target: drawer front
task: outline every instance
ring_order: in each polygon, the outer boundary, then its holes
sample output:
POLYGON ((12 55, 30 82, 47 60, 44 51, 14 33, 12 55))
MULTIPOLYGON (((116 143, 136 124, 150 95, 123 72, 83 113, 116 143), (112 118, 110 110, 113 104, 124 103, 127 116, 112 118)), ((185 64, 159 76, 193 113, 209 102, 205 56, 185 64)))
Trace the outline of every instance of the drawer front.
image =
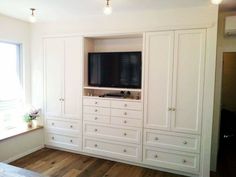
POLYGON ((93 106, 106 107, 110 107, 110 101, 109 100, 105 100, 97 99, 84 98, 83 101, 83 105, 88 106, 93 106))
POLYGON ((137 110, 141 110, 139 111, 143 110, 143 108, 142 103, 135 102, 121 101, 111 101, 111 107, 114 108, 124 109, 137 110))
POLYGON ((91 136, 105 138, 110 140, 114 140, 133 143, 140 143, 141 141, 141 130, 136 129, 125 129, 114 127, 109 127, 105 125, 95 125, 87 123, 85 123, 84 126, 84 134, 87 136, 91 136))
POLYGON ((183 151, 199 153, 200 151, 200 137, 198 136, 191 135, 187 135, 172 133, 167 133, 160 131, 145 130, 144 133, 144 143, 147 145, 149 145, 157 147, 183 151))
POLYGON ((92 114, 101 115, 110 116, 110 108, 97 107, 89 106, 84 106, 83 109, 83 113, 86 114, 92 114))
POLYGON ((81 123, 79 122, 62 121, 56 120, 48 119, 47 118, 46 123, 47 128, 52 129, 61 129, 71 131, 79 131, 80 133, 81 129, 81 123))
POLYGON ((140 148, 139 146, 131 145, 127 145, 119 144, 115 142, 104 141, 96 140, 88 138, 85 138, 84 141, 84 150, 87 152, 94 153, 99 155, 117 158, 128 160, 135 161, 139 160, 141 158, 140 153, 140 148))
POLYGON ((169 168, 169 169, 187 172, 192 173, 199 173, 199 154, 183 153, 175 151, 168 151, 160 149, 152 149, 144 147, 144 163, 148 164, 149 165, 165 168, 169 168))
POLYGON ((119 109, 111 109, 111 116, 122 117, 131 118, 138 119, 142 119, 143 115, 143 112, 141 111, 125 110, 119 109))
POLYGON ((111 124, 116 125, 129 126, 133 127, 131 126, 136 127, 141 127, 142 125, 142 120, 133 119, 118 117, 111 117, 111 124))
POLYGON ((94 115, 90 114, 84 114, 83 117, 84 120, 93 122, 104 123, 110 123, 110 119, 109 116, 94 115))
POLYGON ((81 138, 66 136, 58 134, 50 133, 45 133, 45 140, 47 145, 51 145, 52 146, 64 148, 74 150, 81 150, 82 146, 81 148, 82 141, 81 143, 81 138))

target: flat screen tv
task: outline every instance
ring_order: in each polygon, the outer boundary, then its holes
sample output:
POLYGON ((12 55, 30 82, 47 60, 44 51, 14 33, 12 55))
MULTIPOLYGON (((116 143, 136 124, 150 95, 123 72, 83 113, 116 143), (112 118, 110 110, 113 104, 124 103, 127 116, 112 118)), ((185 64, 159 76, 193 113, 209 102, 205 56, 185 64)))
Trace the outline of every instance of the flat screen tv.
POLYGON ((89 86, 105 87, 128 88, 141 88, 141 73, 142 63, 141 56, 142 56, 141 52, 108 52, 106 53, 89 53, 88 56, 88 82, 89 86))

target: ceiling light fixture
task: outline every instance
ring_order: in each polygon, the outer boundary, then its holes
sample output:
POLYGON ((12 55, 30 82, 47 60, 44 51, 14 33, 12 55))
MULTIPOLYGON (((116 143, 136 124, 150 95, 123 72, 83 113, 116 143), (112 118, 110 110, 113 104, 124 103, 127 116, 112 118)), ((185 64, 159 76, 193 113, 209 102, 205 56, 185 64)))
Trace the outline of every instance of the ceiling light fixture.
POLYGON ((31 23, 35 23, 36 22, 35 11, 37 9, 33 8, 30 8, 31 14, 29 18, 29 20, 31 23))
POLYGON ((106 0, 106 5, 103 10, 103 11, 105 15, 110 15, 112 12, 112 7, 110 5, 110 0, 106 0))
POLYGON ((220 5, 218 4, 222 3, 223 0, 211 0, 211 3, 216 5, 220 5))

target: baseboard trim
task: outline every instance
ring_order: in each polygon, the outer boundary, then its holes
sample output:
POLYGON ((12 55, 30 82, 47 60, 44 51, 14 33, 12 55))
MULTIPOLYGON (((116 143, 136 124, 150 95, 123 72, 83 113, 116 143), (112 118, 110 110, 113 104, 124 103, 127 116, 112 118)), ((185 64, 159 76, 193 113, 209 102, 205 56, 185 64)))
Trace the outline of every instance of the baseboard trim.
POLYGON ((10 163, 20 158, 30 154, 44 148, 44 145, 40 145, 40 146, 34 148, 26 151, 20 154, 10 158, 2 162, 6 163, 10 163))

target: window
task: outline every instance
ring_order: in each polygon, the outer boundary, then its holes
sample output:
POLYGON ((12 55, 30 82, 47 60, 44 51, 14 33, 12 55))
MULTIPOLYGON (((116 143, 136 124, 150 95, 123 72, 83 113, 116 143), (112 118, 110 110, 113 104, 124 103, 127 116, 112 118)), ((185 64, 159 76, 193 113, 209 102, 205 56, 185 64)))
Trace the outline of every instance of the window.
POLYGON ((22 67, 21 65, 20 48, 21 48, 20 44, 8 43, 4 42, 0 42, 0 98, 0 130, 6 129, 10 129, 14 127, 20 123, 18 122, 22 122, 22 118, 21 117, 22 113, 21 112, 23 104, 23 94, 21 74, 22 67))

